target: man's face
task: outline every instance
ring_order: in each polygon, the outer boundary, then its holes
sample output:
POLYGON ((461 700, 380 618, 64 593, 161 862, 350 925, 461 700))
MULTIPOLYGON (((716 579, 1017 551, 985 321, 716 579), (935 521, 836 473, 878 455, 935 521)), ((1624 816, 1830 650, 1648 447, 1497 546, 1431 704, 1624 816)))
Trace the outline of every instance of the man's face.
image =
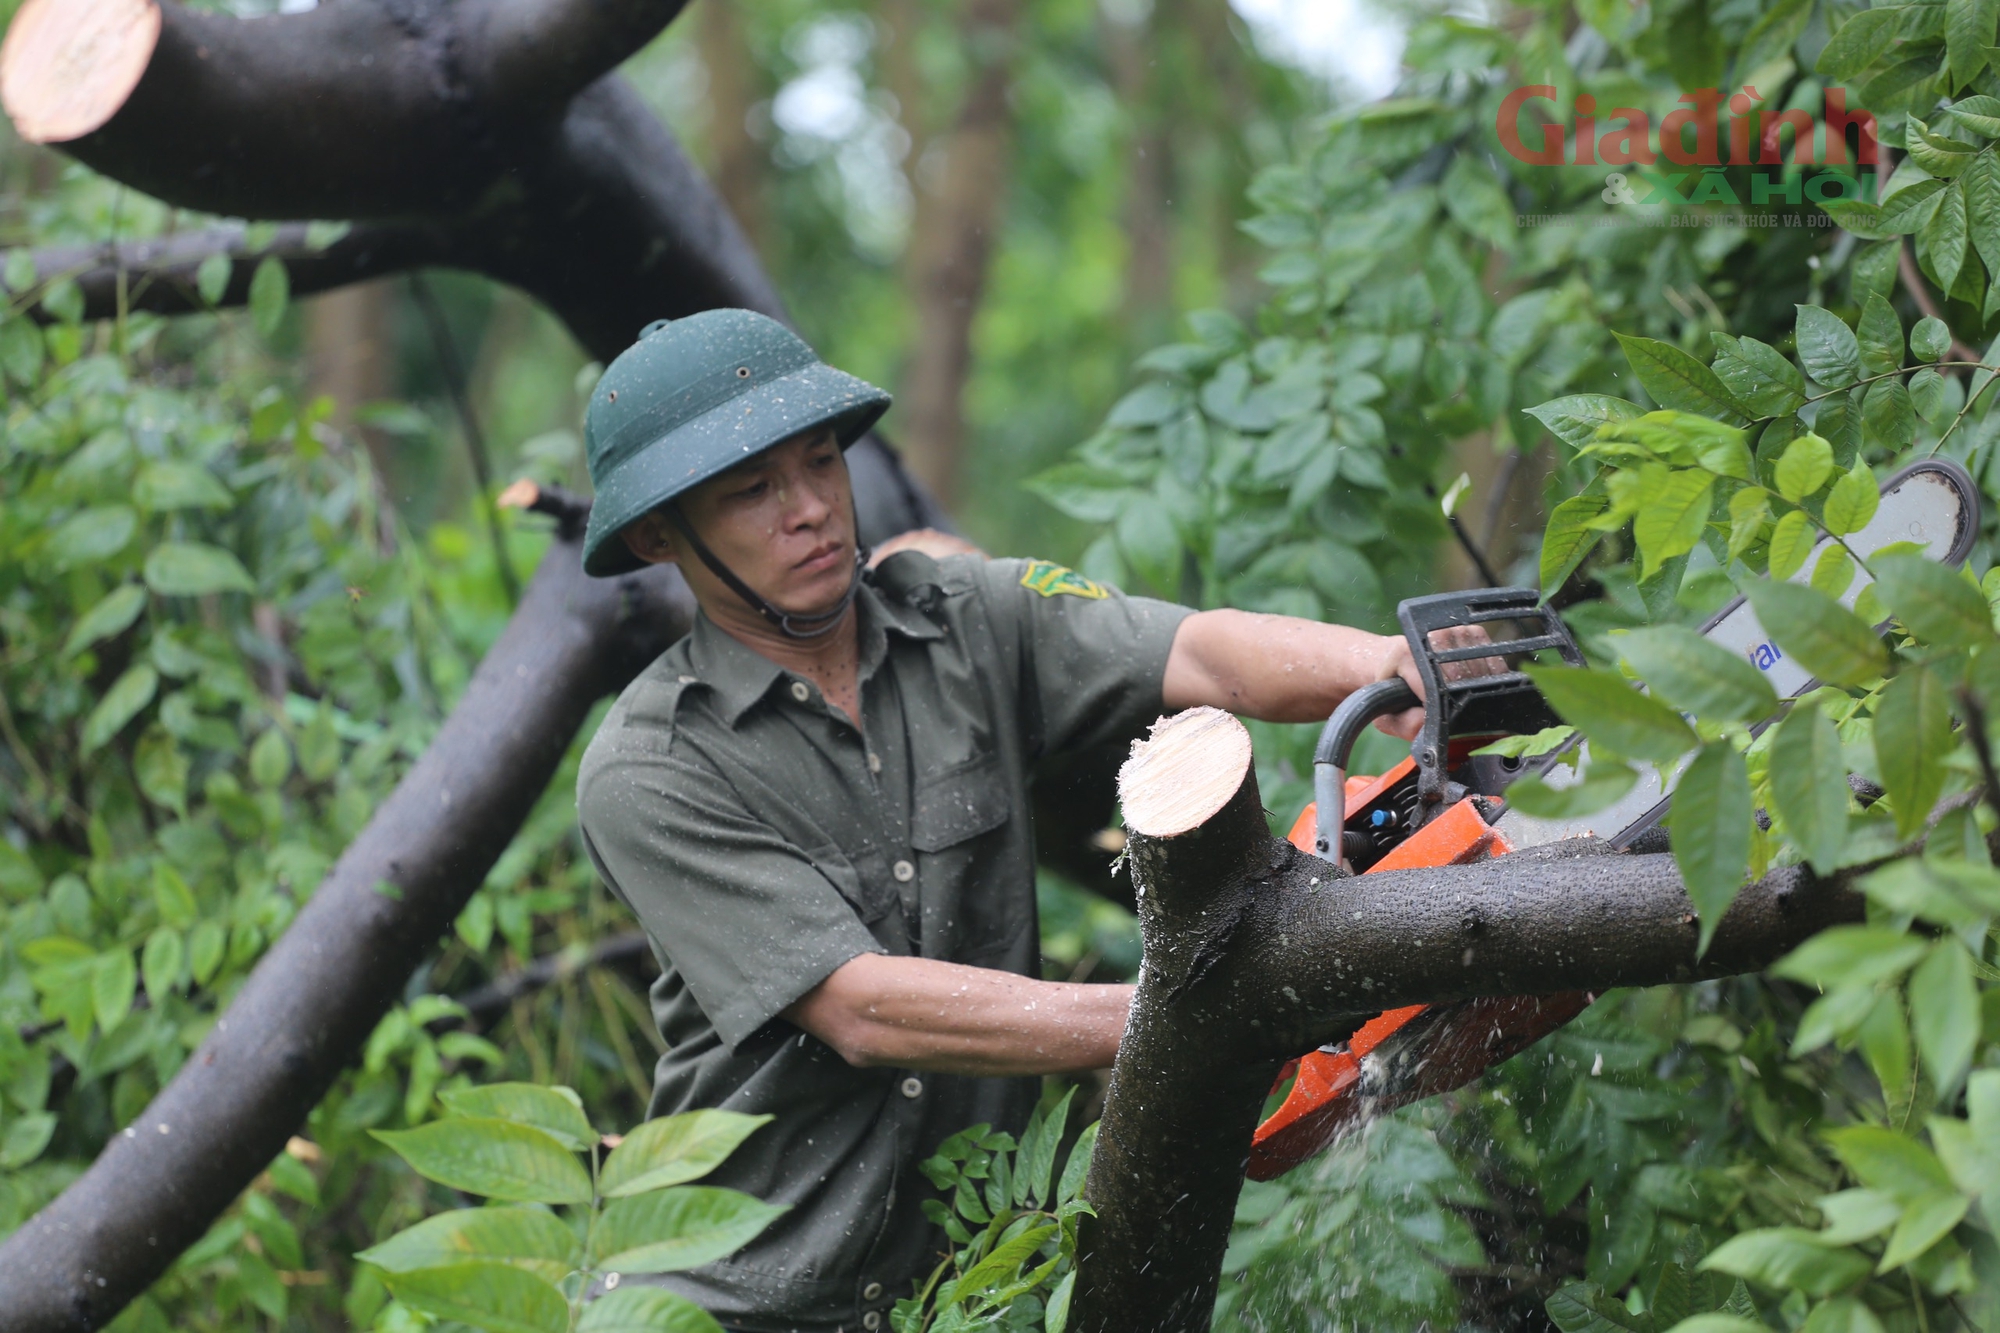
MULTIPOLYGON (((685 518, 718 558, 760 596, 784 613, 808 615, 828 609, 845 595, 853 575, 855 548, 850 482, 842 451, 830 427, 790 438, 682 495, 678 500, 685 518)), ((738 604, 737 599, 694 553, 679 530, 660 512, 637 519, 622 534, 633 553, 649 563, 677 562, 698 600, 707 607, 738 604)))

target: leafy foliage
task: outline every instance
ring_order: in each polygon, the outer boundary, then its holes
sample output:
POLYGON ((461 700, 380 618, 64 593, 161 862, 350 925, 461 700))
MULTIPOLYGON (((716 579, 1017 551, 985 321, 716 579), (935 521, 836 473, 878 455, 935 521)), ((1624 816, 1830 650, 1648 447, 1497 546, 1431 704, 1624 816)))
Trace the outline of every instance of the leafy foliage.
POLYGON ((716 1333, 720 1326, 691 1302, 656 1287, 621 1285, 625 1275, 681 1271, 722 1258, 751 1240, 785 1210, 736 1191, 681 1183, 705 1175, 769 1118, 707 1109, 649 1121, 603 1154, 573 1089, 501 1082, 448 1096, 446 1116, 413 1130, 375 1132, 422 1176, 461 1191, 520 1206, 464 1208, 432 1216, 357 1255, 382 1273, 387 1286, 407 1308, 496 1333, 558 1333, 629 1326, 716 1333), (548 1206, 569 1206, 567 1217, 548 1206))
POLYGON ((890 1318, 896 1333, 959 1333, 975 1329, 1031 1330, 1063 1333, 1075 1279, 1077 1218, 1092 1211, 1081 1193, 1098 1125, 1087 1126, 1073 1143, 1057 1172, 1074 1089, 1038 1106, 1019 1140, 981 1124, 948 1137, 920 1167, 945 1200, 926 1200, 924 1210, 956 1247, 911 1297, 898 1302, 890 1318))

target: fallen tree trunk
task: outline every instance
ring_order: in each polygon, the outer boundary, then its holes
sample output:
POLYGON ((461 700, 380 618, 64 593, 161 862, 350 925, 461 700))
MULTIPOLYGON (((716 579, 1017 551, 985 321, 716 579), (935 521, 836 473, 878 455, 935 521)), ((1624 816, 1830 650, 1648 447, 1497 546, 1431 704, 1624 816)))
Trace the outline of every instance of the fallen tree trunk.
POLYGON ((1119 775, 1146 957, 1132 1014, 1119 1051, 1085 1191, 1098 1215, 1084 1220, 1072 1327, 1083 1333, 1177 1333, 1208 1328, 1231 1220, 1261 1104, 1283 1060, 1350 1036, 1359 1023, 1386 1008, 1480 997, 1665 984, 1762 969, 1821 928, 1862 917, 1849 872, 1824 880, 1799 867, 1777 871, 1745 887, 1704 956, 1696 956, 1698 921, 1670 856, 1616 854, 1587 839, 1477 864, 1350 877, 1267 833, 1245 729, 1226 713, 1198 708, 1159 723, 1119 775))

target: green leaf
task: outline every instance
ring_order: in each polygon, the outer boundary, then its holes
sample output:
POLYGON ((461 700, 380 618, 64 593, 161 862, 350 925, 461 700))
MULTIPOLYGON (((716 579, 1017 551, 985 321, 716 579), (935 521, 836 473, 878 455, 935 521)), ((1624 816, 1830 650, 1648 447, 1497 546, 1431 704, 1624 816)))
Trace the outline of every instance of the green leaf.
POLYGON ((1829 875, 1839 864, 1846 841, 1850 793, 1840 739, 1835 724, 1820 711, 1817 701, 1808 701, 1795 708, 1780 725, 1771 742, 1769 772, 1773 800, 1791 838, 1818 872, 1829 875))
POLYGON ((1846 549, 1836 543, 1830 543, 1819 553, 1808 585, 1834 599, 1841 597, 1853 582, 1855 562, 1846 549))
POLYGON ((1658 572, 1666 561, 1691 551, 1700 540, 1713 504, 1714 475, 1704 471, 1690 469, 1669 473, 1665 485, 1646 497, 1634 521, 1634 535, 1643 559, 1642 581, 1658 572))
POLYGON ((473 1262, 386 1273, 385 1283, 400 1302, 443 1319, 457 1320, 494 1333, 568 1333, 571 1307, 560 1291, 546 1280, 522 1269, 501 1263, 473 1262))
POLYGON ((197 269, 196 278, 197 291, 206 305, 213 307, 219 304, 226 293, 234 263, 229 255, 214 253, 205 257, 197 269))
POLYGON ((1643 414, 1644 409, 1628 400, 1604 394, 1580 394, 1556 399, 1525 410, 1559 439, 1573 447, 1580 447, 1594 439, 1599 428, 1609 423, 1635 418, 1643 414))
POLYGON ((109 742, 142 710, 153 700, 158 684, 158 674, 151 665, 141 664, 127 669, 113 684, 86 718, 80 737, 81 750, 86 756, 109 742))
POLYGON ((163 859, 156 859, 153 864, 153 894, 156 910, 162 922, 173 927, 184 928, 193 924, 197 918, 198 906, 192 892, 179 872, 163 859))
POLYGON ((249 768, 252 779, 260 788, 273 789, 281 785, 290 772, 292 763, 290 747, 281 731, 274 726, 264 732, 252 746, 249 758, 249 768))
POLYGON ((1858 532, 1872 520, 1879 506, 1879 486, 1872 471, 1864 461, 1857 461, 1853 469, 1841 475, 1834 483, 1828 494, 1822 513, 1822 521, 1828 530, 1836 535, 1843 536, 1858 532))
POLYGON ((1933 362, 1939 360, 1950 348, 1951 334, 1948 326, 1939 317, 1925 316, 1911 331, 1909 340, 1911 353, 1922 361, 1933 362))
POLYGON ((510 1264, 557 1284, 576 1267, 582 1247, 570 1227, 549 1211, 531 1207, 503 1206, 450 1211, 432 1216, 355 1256, 388 1272, 402 1272, 478 1261, 510 1264))
POLYGON ((21 1116, 8 1124, 4 1136, 0 1138, 0 1169, 15 1170, 34 1162, 48 1146, 57 1125, 57 1116, 47 1111, 37 1111, 21 1116))
POLYGON ((1819 1204, 1823 1223, 1820 1234, 1826 1243, 1845 1245, 1872 1238, 1891 1229, 1901 1217, 1901 1207, 1893 1197, 1874 1189, 1856 1188, 1821 1197, 1819 1204))
POLYGON ((1968 228, 1971 242, 1984 262, 1989 273, 2000 273, 2000 159, 1991 151, 1977 156, 1960 180, 1966 199, 1968 228))
POLYGON ((1955 1187, 1947 1171, 1934 1154, 1914 1138, 1879 1125, 1847 1125, 1826 1131, 1826 1137, 1839 1158, 1864 1186, 1889 1194, 1905 1204, 1939 1192, 1949 1192, 1955 1187))
POLYGON ((172 596, 198 596, 223 592, 254 592, 255 584, 241 562, 230 552, 208 544, 170 542, 157 547, 148 555, 144 569, 145 582, 157 593, 172 596))
POLYGON ((189 966, 191 975, 196 984, 205 985, 213 978, 222 961, 227 937, 220 924, 212 920, 205 920, 196 925, 189 935, 189 966))
POLYGON ((575 1333, 724 1333, 714 1318, 687 1299, 656 1287, 630 1286, 608 1292, 586 1306, 575 1333))
POLYGON ((1877 1265, 1877 1273, 1887 1273, 1919 1257, 1951 1231, 1969 1210, 1970 1200, 1956 1192, 1947 1194, 1935 1194, 1908 1204, 1877 1265))
POLYGON ((101 599, 77 619, 65 641, 64 656, 72 655, 94 643, 121 633, 133 623, 145 607, 146 594, 143 588, 135 584, 123 584, 101 599))
POLYGON ((1945 0, 1945 38, 1948 67, 1954 86, 1968 85, 1987 63, 1985 50, 1994 43, 1996 18, 2000 16, 2000 0, 1945 0))
POLYGON ((1828 989, 1839 987, 1864 987, 1890 980, 1916 964, 1928 951, 1927 941, 1878 926, 1837 926, 1818 933, 1772 967, 1774 974, 1828 989))
POLYGON ((131 952, 124 948, 115 948, 97 956, 91 971, 91 991, 93 1010, 100 1028, 107 1033, 119 1025, 130 1011, 136 995, 138 979, 137 969, 131 952))
POLYGON ((466 1192, 507 1201, 555 1203, 587 1203, 591 1198, 590 1178, 575 1155, 554 1138, 538 1129, 492 1118, 452 1118, 401 1131, 370 1131, 425 1177, 466 1192))
POLYGON ((267 256, 259 262, 253 274, 248 293, 248 306, 258 333, 267 338, 274 337, 281 327, 290 295, 289 274, 284 264, 274 256, 267 256))
POLYGON ((1760 625, 1782 649, 1819 680, 1838 685, 1860 685, 1881 676, 1888 666, 1888 650, 1870 627, 1835 600, 1811 588, 1794 583, 1753 580, 1745 589, 1760 625))
POLYGON ((1732 496, 1729 504, 1730 526, 1728 557, 1733 560, 1739 557, 1756 542, 1769 515, 1768 495, 1759 487, 1746 487, 1739 490, 1732 496))
POLYGON ((1752 801, 1745 759, 1726 740, 1706 743, 1675 784, 1670 815, 1672 851, 1690 899, 1700 918, 1699 952, 1705 953, 1717 927, 1744 883, 1752 842, 1752 801))
POLYGON ((1586 492, 1562 501, 1551 512, 1540 553, 1539 574, 1544 594, 1552 594, 1584 560, 1602 537, 1602 533, 1590 527, 1590 522, 1606 511, 1609 502, 1604 495, 1586 492))
POLYGON ((1852 1285, 1867 1275, 1873 1265, 1866 1257, 1850 1249, 1827 1247, 1815 1233, 1793 1228, 1773 1228, 1742 1233, 1730 1239, 1703 1260, 1700 1268, 1735 1275, 1779 1292, 1795 1287, 1813 1296, 1823 1296, 1852 1285))
POLYGON ((649 1273, 680 1271, 712 1262, 735 1252, 764 1231, 785 1210, 734 1190, 700 1186, 676 1186, 614 1200, 602 1214, 594 1239, 596 1269, 649 1273))
POLYGON ((1727 334, 1713 333, 1711 337, 1717 348, 1713 369, 1734 399, 1760 417, 1778 417, 1794 411, 1806 401, 1806 387, 1802 374, 1781 352, 1754 338, 1734 338, 1727 334))
POLYGON ((581 1151, 597 1144, 599 1137, 572 1094, 565 1097, 567 1090, 520 1082, 505 1082, 441 1091, 438 1098, 454 1114, 465 1117, 502 1119, 539 1128, 570 1150, 581 1151))
POLYGON ((1954 744, 1944 683, 1932 672, 1919 666, 1901 671, 1883 691, 1875 706, 1873 738, 1879 773, 1894 808, 1898 835, 1907 838, 1919 832, 1941 793, 1945 776, 1944 759, 1954 744))
POLYGON ((1911 445, 1915 432, 1915 413, 1908 387, 1899 378, 1877 382, 1868 389, 1862 412, 1864 447, 1899 452, 1911 445))
POLYGON ((1992 643, 1995 638, 1991 610, 1981 593, 1956 572, 1921 555, 1906 552, 1881 555, 1870 562, 1876 574, 1876 594, 1895 617, 1921 642, 1934 646, 1967 649, 1992 643))
POLYGON ((174 461, 157 461, 147 465, 138 475, 133 495, 139 505, 155 512, 194 508, 227 509, 235 503, 233 495, 210 471, 196 464, 174 461))
POLYGON ((1930 269, 1942 289, 1949 291, 1956 282, 1966 255, 1969 233, 1969 223, 1966 197, 1961 183, 1954 182, 1938 195, 1938 207, 1918 233, 1918 239, 1928 258, 1930 269))
POLYGON ((1798 354, 1806 372, 1815 382, 1828 389, 1840 389, 1852 385, 1857 378, 1859 362, 1859 344, 1853 332, 1838 316, 1820 307, 1799 304, 1796 332, 1798 354))
POLYGON ((26 317, 17 316, 0 321, 0 369, 15 383, 25 388, 34 385, 38 379, 44 359, 45 341, 38 327, 26 317))
POLYGON ((51 535, 45 551, 50 562, 58 572, 104 562, 125 549, 137 529, 137 514, 128 506, 103 506, 84 510, 58 526, 51 535))
POLYGON ((1584 732, 1597 745, 1610 753, 1665 764, 1677 758, 1697 743, 1697 737, 1673 709, 1645 695, 1614 673, 1567 667, 1527 667, 1526 671, 1563 719, 1584 732))
POLYGON ((1775 484, 1782 497, 1795 504, 1817 491, 1834 471, 1833 451, 1829 442, 1817 434, 1808 433, 1791 440, 1773 468, 1775 484))
POLYGON ((1766 676, 1745 658, 1683 627, 1671 626, 1634 630, 1612 638, 1614 648, 1656 695, 1677 709, 1710 720, 1756 722, 1775 712, 1779 701, 1766 676))
POLYGON ((1894 372, 1901 368, 1904 355, 1904 334, 1900 318, 1888 302, 1879 294, 1871 293, 1866 300, 1856 331, 1860 355, 1860 369, 1863 375, 1871 376, 1894 372))
POLYGON ((141 955, 141 976, 147 993, 157 1005, 178 986, 185 963, 185 950, 183 938, 179 932, 169 927, 162 927, 154 930, 148 938, 141 955))
POLYGON ((1818 533, 1805 510, 1795 509, 1783 514, 1773 528, 1767 550, 1768 570, 1773 579, 1787 580, 1802 569, 1818 538, 1818 533))
POLYGON ((1653 339, 1615 334, 1642 386, 1661 406, 1711 417, 1739 427, 1747 420, 1717 374, 1677 346, 1653 339))
POLYGON ((1510 784, 1505 791, 1506 801, 1534 818, 1555 820, 1582 817, 1609 807, 1631 790, 1637 781, 1638 773, 1631 766, 1598 759, 1591 763, 1580 780, 1564 786, 1556 786, 1539 775, 1527 775, 1510 784))
POLYGON ((1816 72, 1833 81, 1847 81, 1875 63, 1890 48, 1900 26, 1904 12, 1903 7, 1887 7, 1860 11, 1848 17, 1821 51, 1815 66, 1816 72))
POLYGON ((773 1118, 767 1115, 746 1115, 713 1108, 649 1120, 630 1133, 605 1161, 599 1187, 606 1198, 618 1198, 657 1188, 697 1179, 721 1164, 750 1134, 773 1118))
POLYGON ((1063 1276, 1052 1291, 1045 1310, 1045 1333, 1065 1333, 1077 1273, 1072 1270, 1063 1276))
POLYGON ((1907 386, 1910 402, 1917 416, 1928 422, 1939 422, 1947 409, 1947 382, 1935 368, 1924 367, 1911 376, 1907 386))
POLYGON ((1980 994, 1974 978, 1974 960, 1956 936, 1940 938, 1909 979, 1909 995, 1913 1034, 1934 1083, 1940 1090, 1954 1090, 1970 1066, 1979 1041, 1981 1026, 1980 994))
POLYGON ((1884 1333, 1883 1325, 1868 1307, 1853 1297, 1839 1297, 1822 1303, 1815 1308, 1800 1329, 1800 1333, 1884 1333))
POLYGON ((1756 1320, 1731 1313, 1711 1312, 1692 1316, 1674 1325, 1667 1333, 1770 1333, 1768 1326, 1756 1320))
POLYGON ((1056 1197, 1059 1205, 1068 1205, 1079 1199, 1086 1182, 1091 1158, 1101 1122, 1091 1122, 1079 1135, 1064 1166, 1056 1197))

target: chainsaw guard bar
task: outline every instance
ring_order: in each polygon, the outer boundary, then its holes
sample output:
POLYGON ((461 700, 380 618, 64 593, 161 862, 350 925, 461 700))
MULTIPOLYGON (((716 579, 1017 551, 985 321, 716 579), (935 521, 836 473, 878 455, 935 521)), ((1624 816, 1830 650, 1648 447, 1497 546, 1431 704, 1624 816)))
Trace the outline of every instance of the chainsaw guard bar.
POLYGON ((1341 849, 1344 824, 1346 770, 1354 746, 1365 728, 1379 718, 1417 707, 1422 704, 1408 684, 1398 677, 1371 684, 1350 694, 1333 712, 1323 728, 1314 756, 1314 791, 1316 807, 1315 856, 1338 865, 1343 859, 1341 849))

